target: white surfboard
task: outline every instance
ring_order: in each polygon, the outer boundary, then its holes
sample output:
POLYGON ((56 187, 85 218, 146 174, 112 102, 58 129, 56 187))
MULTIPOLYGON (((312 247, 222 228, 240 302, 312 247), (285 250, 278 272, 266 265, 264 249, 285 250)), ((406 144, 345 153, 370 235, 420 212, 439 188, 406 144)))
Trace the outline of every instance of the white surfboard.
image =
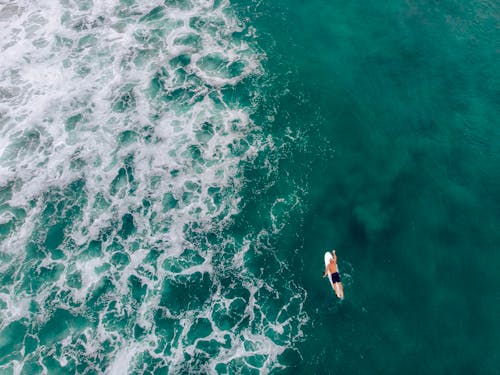
MULTIPOLYGON (((338 285, 339 283, 334 284, 331 277, 331 273, 328 269, 328 278, 331 285, 334 291, 338 298, 343 299, 343 288, 342 288, 338 285)), ((326 252, 324 256, 325 266, 326 269, 328 265, 329 264, 331 259, 333 259, 333 255, 329 252, 326 252)), ((337 264, 337 269, 339 273, 339 270, 338 266, 337 264)))

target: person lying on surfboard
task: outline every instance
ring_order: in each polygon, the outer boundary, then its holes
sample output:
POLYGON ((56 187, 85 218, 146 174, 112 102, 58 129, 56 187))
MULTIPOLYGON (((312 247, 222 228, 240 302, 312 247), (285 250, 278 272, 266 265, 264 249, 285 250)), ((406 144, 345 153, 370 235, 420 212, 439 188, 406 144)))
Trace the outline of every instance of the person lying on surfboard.
POLYGON ((337 297, 343 299, 344 295, 343 291, 343 287, 338 270, 337 261, 336 251, 334 249, 332 252, 333 258, 331 258, 329 263, 326 267, 323 277, 330 275, 335 293, 336 293, 337 297))

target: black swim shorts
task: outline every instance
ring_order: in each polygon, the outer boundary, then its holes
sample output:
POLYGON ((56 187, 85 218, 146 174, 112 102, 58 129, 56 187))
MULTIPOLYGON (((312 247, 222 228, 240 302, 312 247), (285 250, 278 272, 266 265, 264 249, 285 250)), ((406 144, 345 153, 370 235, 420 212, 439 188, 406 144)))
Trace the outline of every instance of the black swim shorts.
POLYGON ((341 282, 339 273, 337 272, 336 272, 331 275, 331 280, 332 278, 333 283, 341 282))

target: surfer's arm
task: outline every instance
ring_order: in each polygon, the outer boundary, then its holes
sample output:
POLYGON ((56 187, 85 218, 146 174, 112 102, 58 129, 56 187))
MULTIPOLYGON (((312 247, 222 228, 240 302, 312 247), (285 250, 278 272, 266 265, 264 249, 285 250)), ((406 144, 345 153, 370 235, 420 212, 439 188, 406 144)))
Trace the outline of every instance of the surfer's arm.
POLYGON ((333 255, 333 259, 336 264, 337 260, 336 251, 334 250, 332 251, 333 255))
POLYGON ((324 277, 326 277, 328 274, 328 268, 326 268, 324 273, 323 276, 324 277))

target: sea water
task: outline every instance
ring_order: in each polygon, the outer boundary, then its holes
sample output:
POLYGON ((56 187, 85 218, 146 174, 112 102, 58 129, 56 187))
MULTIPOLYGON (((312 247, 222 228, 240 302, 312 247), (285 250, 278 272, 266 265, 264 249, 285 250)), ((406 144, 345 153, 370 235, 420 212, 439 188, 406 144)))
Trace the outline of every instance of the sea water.
POLYGON ((2 1, 0 5, 0 372, 8 374, 244 373, 323 373, 328 374, 467 373, 496 374, 500 366, 498 284, 499 199, 498 56, 498 5, 491 1, 449 2, 390 1, 383 4, 333 1, 216 1, 194 0, 138 1, 61 0, 57 1, 2 1), (323 253, 336 247, 347 298, 337 302, 327 280, 323 279, 323 253))
POLYGON ((305 310, 309 319, 303 330, 305 339, 296 345, 300 354, 287 374, 500 374, 500 274, 497 269, 500 262, 500 76, 498 72, 500 7, 496 1, 394 1, 377 2, 324 0, 310 1, 278 1, 259 3, 254 24, 261 36, 258 43, 268 52, 264 69, 283 78, 272 86, 284 95, 278 101, 273 132, 277 135, 287 125, 298 137, 289 143, 293 155, 281 162, 277 182, 281 191, 304 189, 302 214, 296 214, 280 233, 276 252, 295 254, 287 257, 297 283, 307 291, 305 310), (336 249, 346 298, 337 303, 327 280, 322 278, 324 251, 336 249))
POLYGON ((251 115, 262 100, 259 87, 265 81, 262 61, 265 55, 255 42, 255 30, 250 22, 240 19, 227 1, 189 1, 93 1, 3 2, 0 12, 1 34, 0 111, 2 152, 0 158, 1 211, 0 367, 4 373, 196 373, 232 372, 239 369, 266 371, 284 366, 279 357, 301 337, 301 326, 308 320, 303 310, 304 290, 293 284, 278 268, 271 278, 255 261, 258 256, 275 258, 268 240, 290 203, 281 199, 261 216, 269 223, 259 228, 230 229, 241 207, 246 168, 262 170, 264 179, 276 169, 272 154, 280 147, 266 131, 267 121, 254 122, 251 115))

